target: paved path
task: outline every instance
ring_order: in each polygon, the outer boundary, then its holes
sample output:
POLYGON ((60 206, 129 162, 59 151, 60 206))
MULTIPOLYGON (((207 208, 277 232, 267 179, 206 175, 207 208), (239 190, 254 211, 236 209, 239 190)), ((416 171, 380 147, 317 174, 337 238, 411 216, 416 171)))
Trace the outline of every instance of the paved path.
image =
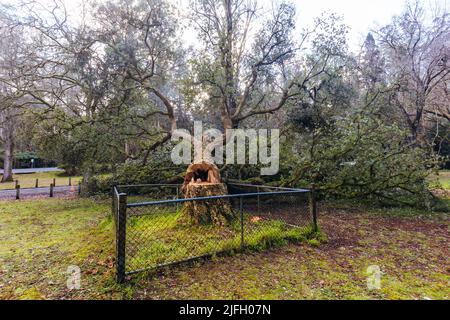
MULTIPOLYGON (((65 171, 61 169, 56 167, 49 167, 45 168, 33 168, 17 169, 13 169, 13 173, 16 174, 34 173, 39 172, 46 172, 63 171, 65 171)), ((4 169, 0 169, 0 174, 3 174, 4 169)))
MULTIPOLYGON (((50 187, 41 187, 37 188, 20 188, 20 199, 45 198, 49 197, 50 187)), ((78 193, 78 186, 55 186, 54 189, 54 197, 75 197, 78 193)), ((16 190, 0 190, 0 200, 15 200, 16 194, 16 190)))

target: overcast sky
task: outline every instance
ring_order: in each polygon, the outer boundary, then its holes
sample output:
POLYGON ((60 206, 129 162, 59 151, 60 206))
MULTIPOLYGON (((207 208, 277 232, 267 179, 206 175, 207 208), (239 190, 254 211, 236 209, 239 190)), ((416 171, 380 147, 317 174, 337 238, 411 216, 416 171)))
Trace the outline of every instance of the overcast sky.
POLYGON ((343 16, 345 24, 350 27, 349 41, 352 48, 359 46, 361 42, 366 36, 369 30, 377 24, 382 25, 388 23, 391 17, 402 12, 405 2, 404 0, 296 0, 295 2, 297 5, 298 24, 310 23, 314 17, 319 15, 324 11, 331 11, 343 16))
MULTIPOLYGON (((349 42, 351 50, 357 50, 364 40, 370 29, 382 25, 387 24, 393 15, 400 14, 405 6, 405 0, 290 0, 297 6, 297 24, 299 28, 305 27, 312 23, 313 19, 325 11, 334 12, 343 16, 345 23, 350 27, 349 42)), ((439 6, 442 9, 450 10, 450 0, 421 0, 426 9, 434 9, 439 6)), ((168 0, 175 4, 181 10, 188 8, 189 0, 168 0)), ((68 8, 74 8, 83 0, 64 0, 68 8)), ((188 42, 196 37, 190 32, 184 37, 188 42)), ((258 0, 258 3, 269 6, 272 0, 258 0)), ((0 2, 7 3, 13 3, 18 0, 0 0, 0 2)), ((43 2, 47 2, 51 0, 40 0, 43 2)), ((76 9, 68 12, 77 12, 76 9)))
MULTIPOLYGON (((401 13, 405 6, 407 0, 290 0, 296 5, 297 13, 297 24, 299 28, 305 27, 313 22, 314 18, 321 15, 325 11, 333 12, 343 16, 345 24, 350 27, 349 38, 349 45, 352 50, 357 50, 364 40, 371 28, 387 24, 393 16, 401 13)), ((449 11, 450 0, 421 0, 426 9, 435 9, 436 7, 445 8, 449 11)), ((190 0, 170 0, 175 3, 180 8, 187 7, 190 0)), ((274 0, 258 0, 258 4, 269 5, 274 0)))
MULTIPOLYGON (((346 24, 350 27, 349 41, 352 49, 358 47, 365 38, 369 30, 377 25, 381 26, 388 23, 392 16, 402 13, 406 0, 295 0, 297 7, 298 22, 300 26, 305 22, 311 21, 313 17, 320 15, 321 12, 328 10, 342 15, 346 24)), ((437 7, 445 8, 449 9, 450 0, 422 0, 422 2, 427 9, 433 9, 437 7)))

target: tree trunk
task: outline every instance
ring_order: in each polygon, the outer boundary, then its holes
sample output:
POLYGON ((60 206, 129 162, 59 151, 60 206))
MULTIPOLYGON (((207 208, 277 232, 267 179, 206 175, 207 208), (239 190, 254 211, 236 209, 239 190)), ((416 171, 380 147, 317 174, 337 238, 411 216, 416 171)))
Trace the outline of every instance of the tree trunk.
MULTIPOLYGON (((235 217, 234 213, 230 204, 229 199, 225 198, 226 199, 218 198, 220 199, 203 200, 191 201, 185 202, 182 212, 183 220, 193 224, 202 224, 204 225, 211 224, 219 226, 223 226, 227 225, 233 221, 235 217)), ((184 194, 186 198, 192 198, 213 196, 224 195, 228 194, 226 185, 222 183, 208 183, 202 184, 192 183, 187 185, 184 194)))
POLYGON ((3 129, 4 151, 4 170, 1 182, 9 182, 13 181, 13 171, 12 173, 13 166, 14 144, 13 126, 11 124, 7 123, 3 129))
POLYGON ((231 129, 235 127, 231 115, 236 109, 236 98, 237 90, 233 62, 233 21, 232 0, 225 0, 226 28, 221 51, 221 65, 224 71, 225 83, 225 90, 220 107, 220 115, 224 133, 227 129, 231 129))
POLYGON ((82 175, 83 177, 82 181, 84 185, 88 185, 90 182, 91 178, 94 174, 94 170, 92 165, 89 165, 85 167, 82 175))

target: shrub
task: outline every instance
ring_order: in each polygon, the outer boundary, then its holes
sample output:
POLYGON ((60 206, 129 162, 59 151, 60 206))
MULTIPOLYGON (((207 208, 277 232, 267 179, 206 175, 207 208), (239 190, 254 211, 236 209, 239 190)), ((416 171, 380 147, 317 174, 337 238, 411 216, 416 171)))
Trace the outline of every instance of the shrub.
POLYGON ((93 176, 87 181, 83 181, 82 194, 86 196, 109 193, 113 185, 144 184, 173 183, 183 183, 183 176, 186 169, 185 167, 168 167, 158 162, 153 162, 145 166, 138 163, 128 163, 117 166, 115 171, 113 174, 105 175, 97 175, 93 176))

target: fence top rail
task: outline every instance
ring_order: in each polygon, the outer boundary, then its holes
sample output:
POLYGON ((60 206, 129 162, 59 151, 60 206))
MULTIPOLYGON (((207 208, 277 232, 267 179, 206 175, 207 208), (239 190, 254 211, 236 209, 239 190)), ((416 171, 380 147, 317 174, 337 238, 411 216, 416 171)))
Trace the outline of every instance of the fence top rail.
MULTIPOLYGON (((50 188, 50 184, 49 186, 33 187, 20 187, 20 190, 41 190, 48 189, 50 188)), ((57 185, 52 187, 55 189, 70 188, 78 187, 75 185, 76 186, 62 185, 57 185)), ((14 188, 10 189, 1 189, 0 191, 16 191, 17 189, 18 188, 14 188)))
POLYGON ((289 190, 293 191, 304 190, 311 191, 308 189, 295 188, 283 187, 275 186, 261 185, 257 185, 242 183, 232 182, 227 183, 230 185, 241 186, 251 187, 258 188, 274 189, 281 190, 289 190))
POLYGON ((182 185, 183 184, 138 184, 134 185, 116 185, 115 188, 125 188, 142 187, 178 187, 182 185))
MULTIPOLYGON (((263 185, 256 185, 231 181, 226 184, 240 186, 245 186, 259 188, 273 189, 284 190, 290 190, 294 191, 303 190, 308 190, 309 192, 309 189, 294 188, 284 187, 275 186, 263 185)), ((160 186, 169 187, 178 187, 183 185, 179 183, 177 184, 146 184, 124 185, 116 185, 115 188, 124 188, 143 187, 162 187, 160 186)))
POLYGON ((115 197, 119 197, 119 192, 117 188, 117 186, 113 186, 114 194, 115 197))
POLYGON ((203 201, 208 200, 230 198, 249 197, 262 195, 264 196, 271 195, 294 194, 307 193, 311 190, 303 189, 297 189, 293 190, 279 191, 261 192, 234 194, 223 195, 203 197, 188 198, 178 199, 162 200, 145 202, 131 203, 127 204, 127 207, 138 207, 155 205, 162 204, 178 203, 182 202, 199 201, 203 201))

